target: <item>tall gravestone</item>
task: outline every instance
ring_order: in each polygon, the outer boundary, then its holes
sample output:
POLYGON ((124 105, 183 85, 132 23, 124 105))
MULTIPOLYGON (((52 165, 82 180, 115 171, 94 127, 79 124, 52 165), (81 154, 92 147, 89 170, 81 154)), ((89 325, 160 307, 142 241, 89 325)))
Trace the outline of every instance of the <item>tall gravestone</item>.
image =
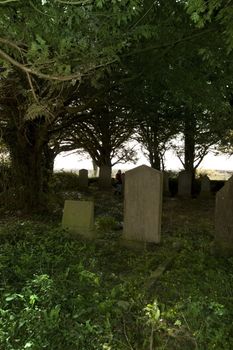
POLYGON ((213 247, 214 252, 216 255, 227 256, 233 256, 233 175, 225 184, 223 188, 219 191, 216 196, 215 219, 215 237, 213 247))
POLYGON ((211 193, 210 186, 210 180, 208 176, 206 175, 202 177, 201 178, 201 188, 200 195, 203 197, 209 197, 211 193))
POLYGON ((188 171, 184 171, 186 170, 182 171, 181 171, 178 176, 178 196, 183 197, 189 197, 191 196, 192 178, 192 174, 188 171))
POLYGON ((66 200, 65 202, 62 221, 62 227, 69 230, 71 233, 78 234, 82 235, 88 238, 94 237, 94 205, 93 201, 84 201, 66 200))
POLYGON ((136 241, 160 243, 161 227, 162 199, 163 174, 160 172, 145 165, 143 165, 126 172, 125 174, 124 207, 124 219, 123 240, 136 241))
POLYGON ((79 187, 82 189, 84 189, 88 187, 88 170, 84 169, 80 169, 82 170, 79 170, 79 179, 78 184, 79 182, 79 187))

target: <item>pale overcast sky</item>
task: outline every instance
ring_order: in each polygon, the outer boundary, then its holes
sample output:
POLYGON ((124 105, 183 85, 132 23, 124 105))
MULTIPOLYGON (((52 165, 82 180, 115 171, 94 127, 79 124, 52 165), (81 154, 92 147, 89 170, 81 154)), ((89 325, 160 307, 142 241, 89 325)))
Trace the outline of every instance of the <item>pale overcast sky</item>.
MULTIPOLYGON (((91 160, 81 160, 80 156, 76 154, 71 154, 67 156, 61 155, 56 156, 54 169, 57 170, 61 169, 68 170, 78 170, 84 168, 92 170, 92 164, 91 160)), ((233 173, 233 156, 229 157, 224 155, 220 156, 216 156, 212 154, 208 154, 204 159, 202 163, 200 164, 199 169, 225 170, 232 171, 233 173)), ((172 152, 168 150, 165 162, 166 170, 181 170, 182 166, 179 160, 176 155, 172 152)), ((123 164, 114 165, 114 169, 129 169, 143 164, 150 165, 141 152, 139 161, 135 164, 131 163, 123 164)))

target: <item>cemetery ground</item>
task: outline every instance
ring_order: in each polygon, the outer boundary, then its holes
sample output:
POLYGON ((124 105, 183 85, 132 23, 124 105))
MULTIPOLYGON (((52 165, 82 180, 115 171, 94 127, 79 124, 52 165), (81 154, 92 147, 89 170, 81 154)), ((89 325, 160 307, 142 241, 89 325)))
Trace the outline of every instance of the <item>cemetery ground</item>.
POLYGON ((0 302, 0 348, 6 350, 38 349, 61 350, 97 350, 214 349, 233 349, 233 327, 232 323, 233 311, 233 258, 214 257, 211 253, 211 241, 213 240, 214 198, 182 200, 168 197, 163 201, 162 242, 158 245, 152 244, 140 247, 126 247, 120 243, 123 201, 122 197, 98 191, 94 188, 80 194, 82 198, 95 197, 95 225, 97 233, 97 240, 86 240, 81 237, 76 237, 61 229, 62 206, 65 198, 78 199, 78 192, 63 192, 54 215, 29 217, 16 216, 9 212, 2 211, 0 226, 0 267, 1 271, 0 302))

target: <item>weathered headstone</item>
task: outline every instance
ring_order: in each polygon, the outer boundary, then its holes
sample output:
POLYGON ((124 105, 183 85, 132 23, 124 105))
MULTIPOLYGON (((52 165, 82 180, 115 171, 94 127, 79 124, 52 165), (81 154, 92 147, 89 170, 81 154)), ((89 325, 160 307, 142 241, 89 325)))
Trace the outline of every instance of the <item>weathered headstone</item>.
POLYGON ((215 219, 215 237, 213 246, 213 250, 216 255, 229 256, 233 255, 233 175, 225 184, 221 190, 217 192, 216 198, 215 219))
POLYGON ((160 243, 161 227, 162 199, 162 183, 163 177, 162 173, 145 165, 142 165, 126 172, 125 174, 124 209, 124 219, 123 240, 136 241, 160 243))
POLYGON ((80 169, 82 170, 79 170, 79 179, 78 183, 80 188, 83 189, 87 188, 88 186, 88 170, 84 169, 80 169))
POLYGON ((210 191, 210 180, 208 176, 206 175, 201 177, 201 187, 200 196, 205 197, 206 197, 210 196, 211 192, 210 191))
POLYGON ((163 194, 164 196, 168 196, 170 195, 169 182, 169 173, 165 172, 164 170, 163 173, 163 194))
POLYGON ((78 234, 82 235, 88 238, 92 238, 94 235, 94 205, 93 201, 84 201, 66 200, 65 202, 62 221, 62 227, 69 230, 71 233, 78 234))
POLYGON ((183 197, 190 197, 191 195, 192 178, 192 174, 188 171, 184 171, 186 170, 182 171, 181 171, 178 176, 178 196, 183 197))

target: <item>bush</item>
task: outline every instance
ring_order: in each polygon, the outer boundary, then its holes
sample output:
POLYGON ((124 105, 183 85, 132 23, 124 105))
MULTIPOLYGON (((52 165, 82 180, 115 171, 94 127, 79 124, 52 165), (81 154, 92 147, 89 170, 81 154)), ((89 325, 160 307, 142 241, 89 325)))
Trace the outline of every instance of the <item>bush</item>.
POLYGON ((64 171, 60 172, 55 172, 53 175, 52 181, 51 184, 55 191, 77 191, 78 187, 78 178, 79 178, 78 174, 77 174, 73 172, 67 172, 64 171))
POLYGON ((118 224, 115 218, 110 216, 100 216, 102 217, 97 217, 95 221, 95 225, 97 230, 102 232, 106 232, 114 230, 117 226, 118 224))

